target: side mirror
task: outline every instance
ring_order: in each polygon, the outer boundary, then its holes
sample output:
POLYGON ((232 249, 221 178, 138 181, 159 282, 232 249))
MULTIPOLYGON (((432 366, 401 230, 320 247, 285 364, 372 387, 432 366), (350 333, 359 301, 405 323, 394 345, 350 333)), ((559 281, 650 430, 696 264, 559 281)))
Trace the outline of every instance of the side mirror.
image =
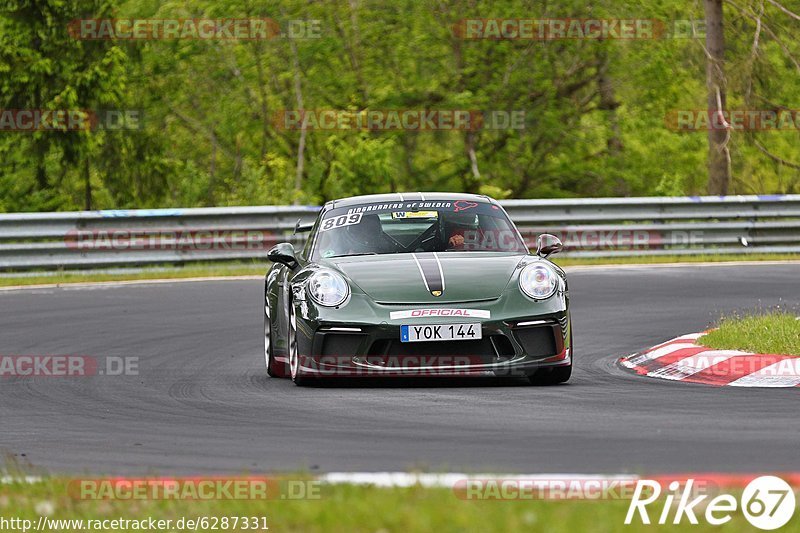
POLYGON ((303 224, 301 219, 298 219, 295 225, 294 230, 294 234, 302 233, 306 232, 310 232, 313 228, 314 222, 303 224))
POLYGON ((545 259, 554 254, 561 252, 563 248, 563 244, 559 238, 551 234, 543 233, 537 239, 537 255, 545 259))
POLYGON ((294 248, 292 244, 287 242, 283 242, 276 245, 270 249, 267 256, 269 260, 275 263, 283 264, 293 270, 298 266, 298 262, 296 258, 294 248))

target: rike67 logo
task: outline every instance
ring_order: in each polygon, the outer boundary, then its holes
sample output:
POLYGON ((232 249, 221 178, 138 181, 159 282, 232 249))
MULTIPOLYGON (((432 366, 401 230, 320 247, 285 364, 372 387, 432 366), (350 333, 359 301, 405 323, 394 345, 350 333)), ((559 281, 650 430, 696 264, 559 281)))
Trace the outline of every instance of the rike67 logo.
POLYGON ((661 507, 662 486, 657 480, 638 480, 624 523, 628 525, 639 521, 643 524, 651 524, 650 512, 654 512, 652 519, 658 524, 663 525, 669 523, 676 524, 688 523, 698 525, 698 515, 711 525, 721 525, 730 521, 734 513, 741 511, 752 526, 762 530, 775 530, 788 523, 795 511, 796 499, 792 487, 783 479, 773 476, 761 476, 751 481, 744 489, 739 500, 735 496, 728 494, 720 494, 709 500, 709 494, 698 494, 693 479, 688 479, 681 489, 681 483, 673 480, 668 486, 668 491, 661 507))

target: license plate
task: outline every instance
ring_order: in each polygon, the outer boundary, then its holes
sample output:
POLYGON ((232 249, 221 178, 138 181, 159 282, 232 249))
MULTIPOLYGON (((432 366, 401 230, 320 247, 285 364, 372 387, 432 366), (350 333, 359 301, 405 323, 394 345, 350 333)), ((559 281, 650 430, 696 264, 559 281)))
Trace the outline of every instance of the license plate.
POLYGON ((467 340, 482 339, 482 333, 481 324, 473 323, 471 324, 450 324, 438 325, 434 324, 416 325, 401 325, 401 342, 422 342, 456 340, 467 340))

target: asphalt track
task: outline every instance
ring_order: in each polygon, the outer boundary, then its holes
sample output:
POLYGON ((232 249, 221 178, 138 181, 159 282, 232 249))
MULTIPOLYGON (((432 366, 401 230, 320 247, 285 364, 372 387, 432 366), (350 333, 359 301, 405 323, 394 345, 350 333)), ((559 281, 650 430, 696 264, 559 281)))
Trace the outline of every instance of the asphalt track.
POLYGON ((684 333, 698 331, 722 314, 778 305, 800 309, 800 264, 777 265, 578 269, 570 273, 577 366, 569 385, 539 388, 512 381, 462 379, 458 382, 364 383, 342 387, 297 388, 289 381, 266 378, 262 353, 262 284, 258 280, 0 291, 0 354, 74 354, 139 358, 139 376, 0 378, 0 450, 9 460, 60 473, 135 474, 195 474, 309 470, 313 472, 410 470, 537 473, 668 473, 695 471, 755 472, 800 470, 800 425, 798 389, 759 389, 717 388, 660 381, 630 375, 614 365, 617 358, 684 333))

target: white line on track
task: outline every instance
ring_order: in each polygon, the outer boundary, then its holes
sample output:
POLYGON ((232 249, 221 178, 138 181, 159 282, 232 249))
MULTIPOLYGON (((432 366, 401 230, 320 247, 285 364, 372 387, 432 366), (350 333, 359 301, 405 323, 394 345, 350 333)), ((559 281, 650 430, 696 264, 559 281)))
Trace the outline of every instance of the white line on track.
POLYGON ((6 476, 0 477, 0 484, 5 484, 20 483, 31 484, 43 482, 43 478, 36 476, 10 476, 6 476))
POLYGON ((578 480, 582 481, 591 480, 624 480, 639 479, 639 476, 619 474, 611 475, 583 474, 508 474, 486 473, 471 474, 465 473, 418 473, 396 472, 335 472, 321 475, 317 479, 325 483, 335 484, 371 485, 379 487, 408 487, 419 485, 426 487, 442 487, 449 488, 454 487, 457 482, 469 479, 497 479, 510 480, 541 481, 558 480, 563 481, 578 480))
MULTIPOLYGON (((378 487, 408 487, 415 486, 453 488, 458 482, 470 479, 496 479, 524 481, 539 481, 544 482, 553 480, 566 481, 627 481, 640 479, 640 476, 633 474, 614 474, 610 475, 594 474, 534 474, 468 473, 419 473, 397 472, 333 472, 320 475, 316 479, 327 484, 371 485, 378 487)), ((24 483, 33 484, 43 482, 44 478, 37 476, 5 476, 0 478, 0 484, 24 483)))

